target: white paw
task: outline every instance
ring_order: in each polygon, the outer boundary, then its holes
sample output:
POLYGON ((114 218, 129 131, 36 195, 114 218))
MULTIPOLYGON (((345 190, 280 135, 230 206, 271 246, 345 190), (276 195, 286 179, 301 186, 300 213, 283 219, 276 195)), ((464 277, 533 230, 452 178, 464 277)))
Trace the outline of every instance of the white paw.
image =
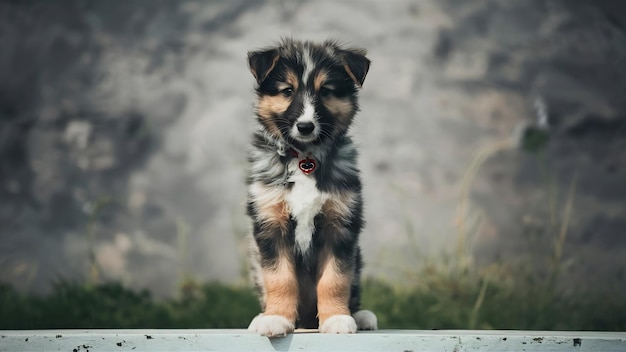
POLYGON ((358 330, 377 330, 377 319, 376 315, 372 312, 368 310, 362 310, 355 312, 352 316, 356 322, 358 330))
POLYGON ((248 328, 249 331, 253 331, 265 336, 270 337, 285 336, 289 333, 293 331, 295 327, 294 324, 284 317, 277 315, 267 315, 259 314, 252 320, 248 328))
POLYGON ((319 331, 322 333, 336 334, 340 334, 355 333, 357 329, 357 325, 354 318, 349 315, 334 315, 329 318, 320 326, 319 331))

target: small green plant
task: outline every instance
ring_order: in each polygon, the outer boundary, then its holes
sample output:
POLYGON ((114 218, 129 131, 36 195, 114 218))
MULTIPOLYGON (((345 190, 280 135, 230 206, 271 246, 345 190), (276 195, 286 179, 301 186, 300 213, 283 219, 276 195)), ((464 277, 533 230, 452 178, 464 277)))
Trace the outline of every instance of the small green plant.
POLYGON ((114 201, 111 197, 101 197, 96 200, 87 204, 86 209, 88 218, 87 221, 86 230, 87 250, 89 267, 88 272, 88 283, 91 285, 95 285, 99 283, 101 278, 101 269, 97 260, 95 250, 95 243, 96 229, 98 218, 101 214, 102 211, 114 201))

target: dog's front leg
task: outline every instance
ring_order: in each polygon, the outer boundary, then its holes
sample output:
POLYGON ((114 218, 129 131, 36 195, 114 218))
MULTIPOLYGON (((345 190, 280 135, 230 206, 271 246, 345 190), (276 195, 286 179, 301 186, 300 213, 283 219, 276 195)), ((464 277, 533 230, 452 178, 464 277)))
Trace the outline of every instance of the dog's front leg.
POLYGON ((319 329, 321 333, 354 333, 357 329, 357 325, 349 309, 352 285, 354 279, 356 262, 355 258, 358 234, 362 224, 361 216, 362 208, 359 195, 350 191, 332 196, 323 206, 319 226, 323 243, 323 250, 319 252, 318 263, 318 277, 317 286, 319 329))
POLYGON ((354 319, 350 314, 349 307, 350 292, 353 272, 352 267, 339 262, 333 253, 329 251, 321 256, 321 268, 319 280, 317 285, 319 330, 322 333, 355 333, 358 328, 354 319))
MULTIPOLYGON (((253 319, 248 329, 269 337, 283 336, 293 331, 295 327, 295 322, 297 317, 298 293, 298 286, 294 266, 293 256, 284 251, 285 250, 269 250, 273 254, 268 259, 268 253, 261 250, 261 266, 262 278, 264 285, 264 303, 263 312, 253 319)), ((266 243, 262 246, 275 246, 277 243, 271 244, 266 243)))

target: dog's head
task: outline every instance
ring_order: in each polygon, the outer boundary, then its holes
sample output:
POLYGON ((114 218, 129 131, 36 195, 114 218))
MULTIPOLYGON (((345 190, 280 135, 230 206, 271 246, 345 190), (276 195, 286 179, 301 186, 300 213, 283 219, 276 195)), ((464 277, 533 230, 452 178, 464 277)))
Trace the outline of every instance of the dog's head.
POLYGON ((335 42, 329 41, 319 44, 285 39, 278 46, 248 53, 249 67, 258 84, 256 91, 258 96, 257 115, 264 128, 275 137, 280 138, 297 147, 305 149, 307 145, 323 143, 345 133, 348 129, 358 108, 357 93, 363 83, 369 68, 370 62, 365 56, 365 49, 342 48, 335 42))

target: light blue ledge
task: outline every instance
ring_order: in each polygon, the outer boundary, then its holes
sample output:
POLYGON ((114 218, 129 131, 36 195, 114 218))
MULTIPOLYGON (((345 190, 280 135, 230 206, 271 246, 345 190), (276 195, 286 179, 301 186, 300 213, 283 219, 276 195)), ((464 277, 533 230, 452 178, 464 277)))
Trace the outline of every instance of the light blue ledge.
POLYGON ((489 331, 445 330, 435 331, 413 330, 383 330, 346 335, 334 335, 320 334, 315 330, 300 330, 286 337, 269 339, 243 330, 225 329, 221 330, 6 330, 0 331, 0 351, 64 351, 68 352, 105 351, 152 351, 368 351, 426 351, 447 352, 482 351, 563 351, 626 352, 626 332, 572 332, 538 331, 489 331))

